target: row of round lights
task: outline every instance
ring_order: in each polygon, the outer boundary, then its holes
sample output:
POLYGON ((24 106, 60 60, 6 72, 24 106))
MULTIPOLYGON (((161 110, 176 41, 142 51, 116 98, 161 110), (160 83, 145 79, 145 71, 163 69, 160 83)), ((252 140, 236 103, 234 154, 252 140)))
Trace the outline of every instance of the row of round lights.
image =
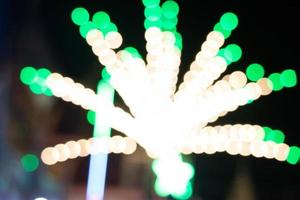
POLYGON ((224 72, 227 66, 225 59, 219 56, 216 56, 218 52, 220 47, 224 44, 224 37, 220 32, 216 31, 211 31, 207 36, 206 41, 202 44, 200 52, 196 55, 196 59, 192 63, 190 67, 190 71, 186 73, 184 77, 184 81, 179 87, 178 95, 175 96, 181 96, 182 94, 189 93, 194 94, 199 92, 199 88, 206 89, 210 85, 219 77, 222 72, 224 72))
POLYGON ((96 103, 95 102, 97 98, 95 97, 97 97, 94 91, 90 89, 84 87, 82 84, 74 82, 71 78, 67 77, 63 77, 63 76, 57 73, 53 73, 46 79, 46 84, 51 90, 55 96, 59 97, 68 102, 71 102, 75 104, 75 105, 79 105, 83 108, 89 110, 95 110, 96 103))
POLYGON ((69 141, 64 144, 58 144, 53 147, 48 147, 43 150, 41 154, 41 159, 45 164, 50 165, 56 164, 58 162, 63 162, 69 159, 73 159, 79 157, 85 157, 91 154, 92 155, 102 153, 106 154, 111 153, 117 153, 131 154, 135 152, 137 145, 135 141, 128 137, 114 136, 112 137, 103 137, 99 138, 81 139, 77 141, 69 141))

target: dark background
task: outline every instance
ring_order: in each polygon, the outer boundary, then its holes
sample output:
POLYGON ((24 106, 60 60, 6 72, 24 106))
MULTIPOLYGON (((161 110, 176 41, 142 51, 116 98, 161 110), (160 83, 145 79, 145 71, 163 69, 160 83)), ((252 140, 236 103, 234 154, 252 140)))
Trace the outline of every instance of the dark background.
MULTIPOLYGON (((86 86, 94 89, 99 78, 102 67, 98 62, 83 38, 79 35, 78 28, 70 21, 70 13, 76 7, 81 6, 87 8, 92 13, 102 10, 108 12, 122 35, 124 40, 122 47, 134 46, 145 56, 145 46, 143 20, 143 6, 141 1, 103 0, 62 1, 58 0, 49 1, 35 0, 9 1, 1 0, 0 26, 1 56, 0 65, 1 80, 0 85, 7 87, 6 92, 1 92, 1 99, 8 99, 2 103, 2 114, 7 107, 6 116, 0 114, 2 123, 8 119, 6 132, 4 131, 2 145, 14 150, 11 157, 17 159, 17 155, 31 151, 38 154, 46 146, 51 145, 71 139, 88 138, 92 132, 92 128, 85 120, 85 111, 61 100, 57 100, 53 97, 47 108, 39 107, 26 87, 21 84, 18 78, 19 69, 26 65, 49 68, 82 83, 86 86), (33 135, 40 131, 46 132, 47 139, 32 139, 33 135), (45 131, 46 127, 51 127, 52 131, 45 131)), ((229 11, 236 13, 239 18, 239 25, 226 42, 239 44, 243 51, 243 56, 240 61, 229 66, 225 73, 229 73, 235 70, 245 70, 248 65, 254 62, 262 64, 266 70, 266 75, 275 72, 281 72, 285 69, 292 68, 299 74, 299 42, 300 1, 233 1, 207 0, 199 1, 195 0, 183 1, 178 0, 180 7, 178 30, 183 35, 183 42, 182 63, 179 76, 180 81, 208 33, 218 21, 222 14, 229 11)), ((205 200, 226 199, 237 174, 241 173, 247 174, 251 181, 256 199, 300 199, 300 193, 298 189, 300 185, 299 165, 293 166, 273 160, 258 159, 250 157, 230 156, 226 154, 202 155, 190 156, 195 165, 196 171, 194 190, 194 196, 205 200)), ((217 124, 236 123, 247 123, 263 125, 282 130, 286 135, 286 142, 291 145, 300 145, 299 126, 299 85, 291 89, 285 89, 262 98, 255 102, 239 109, 218 120, 217 124)), ((80 158, 80 161, 68 161, 63 167, 70 165, 75 166, 76 176, 70 176, 68 184, 77 183, 85 184, 86 180, 88 160, 80 158)), ((121 161, 121 156, 111 156, 109 166, 108 185, 118 185, 120 181, 120 174, 118 166, 121 161)), ((58 168, 50 171, 59 177, 62 172, 58 168)), ((17 191, 23 191, 22 184, 13 185, 17 191)), ((35 176, 31 174, 28 181, 33 181, 35 176)), ((116 103, 122 105, 121 99, 117 98, 116 103)), ((40 166, 45 171, 50 170, 44 166, 40 166)), ((24 190, 30 196, 30 189, 24 190)), ((7 149, 0 150, 5 153, 7 149)), ((4 166, 2 157, 1 165, 4 166)))

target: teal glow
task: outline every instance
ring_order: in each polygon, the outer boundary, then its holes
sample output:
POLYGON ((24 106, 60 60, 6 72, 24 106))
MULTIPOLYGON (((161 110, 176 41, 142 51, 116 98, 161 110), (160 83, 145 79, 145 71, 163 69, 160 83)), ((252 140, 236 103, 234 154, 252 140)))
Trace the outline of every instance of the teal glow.
POLYGON ((89 13, 85 8, 79 7, 77 8, 76 8, 72 11, 71 16, 71 20, 72 20, 74 24, 81 26, 85 24, 89 21, 89 13))

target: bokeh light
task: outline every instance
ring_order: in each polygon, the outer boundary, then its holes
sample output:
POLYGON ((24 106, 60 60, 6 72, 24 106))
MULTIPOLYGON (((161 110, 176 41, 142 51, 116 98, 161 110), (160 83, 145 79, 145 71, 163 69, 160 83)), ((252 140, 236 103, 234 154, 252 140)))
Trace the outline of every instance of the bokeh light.
POLYGON ((265 71, 262 65, 261 65, 257 63, 253 63, 248 66, 246 70, 246 74, 249 80, 253 81, 257 81, 258 80, 264 76, 265 71))
POLYGON ((238 18, 235 14, 231 12, 228 12, 226 13, 221 16, 220 23, 223 29, 230 31, 236 28, 238 24, 238 18))
POLYGON ((284 88, 283 87, 281 80, 281 75, 278 73, 273 73, 268 77, 271 82, 272 82, 273 86, 273 90, 275 91, 279 91, 284 88))
POLYGON ((85 8, 79 7, 73 10, 71 14, 71 18, 74 24, 81 26, 85 24, 89 21, 89 13, 85 8))
POLYGON ((283 86, 288 88, 293 87, 297 84, 297 76, 295 71, 291 69, 286 69, 288 70, 285 70, 281 73, 280 78, 281 82, 283 86))
POLYGON ((25 154, 27 155, 23 155, 21 159, 21 164, 25 171, 29 172, 33 172, 34 171, 38 168, 39 164, 39 159, 33 154, 25 154))

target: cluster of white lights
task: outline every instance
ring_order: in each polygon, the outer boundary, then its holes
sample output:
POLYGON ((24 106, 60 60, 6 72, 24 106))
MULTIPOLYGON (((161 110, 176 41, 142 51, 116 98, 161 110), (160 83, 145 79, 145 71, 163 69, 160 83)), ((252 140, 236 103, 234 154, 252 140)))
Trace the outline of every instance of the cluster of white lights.
POLYGON ((53 147, 48 147, 43 150, 41 154, 41 158, 44 163, 48 165, 52 165, 58 162, 63 162, 69 159, 73 159, 79 157, 85 157, 89 155, 93 155, 101 153, 106 154, 111 153, 115 153, 131 154, 135 152, 137 145, 135 141, 128 137, 114 136, 112 137, 103 137, 99 138, 81 139, 77 141, 69 141, 64 144, 58 144, 53 147))
MULTIPOLYGON (((103 65, 107 65, 107 69, 111 76, 110 82, 123 98, 125 103, 129 106, 132 116, 121 109, 114 107, 112 103, 106 100, 92 90, 85 87, 79 83, 75 83, 71 78, 64 77, 57 73, 53 73, 46 79, 46 84, 56 96, 87 109, 96 111, 100 110, 108 115, 103 118, 103 122, 131 137, 147 150, 149 157, 161 157, 178 153, 178 149, 182 148, 182 141, 190 136, 195 128, 201 129, 201 133, 210 128, 205 126, 229 112, 233 111, 250 100, 257 100, 260 96, 270 94, 272 90, 272 82, 266 78, 262 78, 255 82, 247 82, 247 77, 242 71, 236 71, 215 82, 225 70, 227 66, 226 60, 217 54, 224 41, 223 35, 216 31, 210 32, 190 68, 184 77, 184 82, 179 86, 179 90, 175 94, 175 88, 179 68, 181 51, 174 45, 175 39, 174 34, 168 31, 161 31, 158 27, 148 28, 145 34, 147 45, 147 64, 139 57, 134 56, 125 50, 121 50, 116 53, 113 49, 118 48, 122 42, 122 36, 117 32, 110 32, 104 37, 101 31, 95 29, 88 32, 86 40, 103 65)), ((229 137, 225 140, 222 134, 212 135, 199 134, 194 140, 194 145, 180 149, 184 153, 193 152, 198 153, 202 152, 211 153, 219 151, 226 151, 231 154, 252 155, 256 156, 260 154, 251 150, 258 140, 248 141, 236 140, 229 137), (223 144, 219 142, 224 139, 223 144)), ((245 127, 240 135, 247 138, 249 131, 244 132, 245 127)), ((234 133, 239 126, 233 126, 230 131, 234 133)), ((65 156, 58 160, 52 160, 52 162, 63 161, 65 156)), ((265 157, 276 157, 277 155, 265 155, 265 157)), ((216 132, 218 128, 209 127, 216 132)), ((260 145, 265 145, 266 142, 261 141, 260 145)), ((279 145, 273 144, 272 148, 279 145)), ((224 127, 219 129, 224 131, 224 127)))
POLYGON ((247 156, 252 155, 255 157, 264 157, 270 159, 274 158, 279 161, 285 161, 287 158, 289 150, 289 146, 283 142, 278 144, 272 141, 263 141, 265 133, 262 127, 258 125, 253 125, 247 124, 245 125, 237 124, 233 125, 218 126, 214 127, 208 126, 193 134, 191 136, 186 143, 180 149, 181 153, 188 154, 192 153, 201 154, 199 153, 213 154, 219 152, 226 152, 231 155, 235 155, 239 154, 243 156, 247 156))

